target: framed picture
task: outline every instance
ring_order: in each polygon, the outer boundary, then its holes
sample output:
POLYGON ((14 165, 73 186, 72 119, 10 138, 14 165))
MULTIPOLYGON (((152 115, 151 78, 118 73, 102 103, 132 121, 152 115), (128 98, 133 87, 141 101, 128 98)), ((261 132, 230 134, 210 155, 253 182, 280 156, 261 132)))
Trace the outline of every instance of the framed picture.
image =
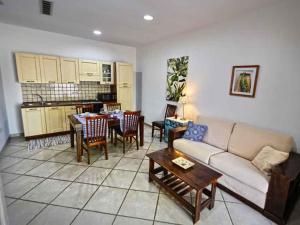
POLYGON ((188 62, 189 58, 188 56, 184 56, 184 57, 168 59, 167 64, 168 68, 167 69, 167 85, 166 96, 166 100, 171 101, 178 102, 180 98, 184 96, 184 90, 186 86, 186 80, 188 72, 188 62))
POLYGON ((255 96, 257 81, 259 73, 259 65, 251 65, 247 66, 233 66, 232 73, 230 88, 230 95, 247 97, 251 97, 254 98, 255 96))

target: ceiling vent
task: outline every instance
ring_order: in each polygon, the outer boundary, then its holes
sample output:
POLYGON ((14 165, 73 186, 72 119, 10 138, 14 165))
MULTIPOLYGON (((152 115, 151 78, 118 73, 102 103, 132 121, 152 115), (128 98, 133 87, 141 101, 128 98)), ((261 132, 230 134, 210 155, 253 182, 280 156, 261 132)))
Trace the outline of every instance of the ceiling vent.
POLYGON ((3 1, 1 0, 0 1, 0 5, 3 5, 3 1))
POLYGON ((41 0, 40 3, 41 12, 42 14, 51 16, 52 15, 53 7, 53 2, 45 0, 41 0))

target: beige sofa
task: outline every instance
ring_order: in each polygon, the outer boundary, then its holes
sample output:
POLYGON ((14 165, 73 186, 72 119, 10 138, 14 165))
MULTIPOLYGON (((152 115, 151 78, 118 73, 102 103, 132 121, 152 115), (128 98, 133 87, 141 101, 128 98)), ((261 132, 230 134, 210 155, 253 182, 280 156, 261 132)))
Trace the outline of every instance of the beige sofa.
MULTIPOLYGON (((223 175, 218 182, 231 191, 248 200, 260 208, 264 210, 269 188, 270 179, 254 166, 251 162, 260 150, 266 146, 271 146, 278 150, 285 152, 291 152, 293 148, 294 142, 292 137, 287 135, 276 132, 261 129, 243 123, 239 123, 208 117, 201 117, 197 122, 208 126, 208 131, 205 136, 203 142, 196 142, 181 138, 180 139, 177 131, 171 132, 169 137, 170 141, 169 146, 174 148, 192 157, 202 163, 204 163, 222 173, 223 175)), ((182 135, 182 127, 181 132, 182 135)))

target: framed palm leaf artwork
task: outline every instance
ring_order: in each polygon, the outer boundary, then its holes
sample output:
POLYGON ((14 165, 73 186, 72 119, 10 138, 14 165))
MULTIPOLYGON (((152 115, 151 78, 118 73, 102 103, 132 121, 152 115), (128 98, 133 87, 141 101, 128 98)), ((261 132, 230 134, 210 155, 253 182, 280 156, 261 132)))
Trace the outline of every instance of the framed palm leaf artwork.
POLYGON ((184 90, 186 86, 186 80, 188 72, 188 63, 189 57, 187 56, 183 56, 185 57, 175 58, 169 59, 167 62, 168 69, 167 70, 167 93, 166 100, 178 102, 180 98, 180 97, 184 96, 184 90))
POLYGON ((233 66, 231 78, 230 92, 228 93, 231 95, 247 97, 251 97, 253 98, 255 97, 257 82, 259 71, 259 65, 250 65, 248 66, 233 66))

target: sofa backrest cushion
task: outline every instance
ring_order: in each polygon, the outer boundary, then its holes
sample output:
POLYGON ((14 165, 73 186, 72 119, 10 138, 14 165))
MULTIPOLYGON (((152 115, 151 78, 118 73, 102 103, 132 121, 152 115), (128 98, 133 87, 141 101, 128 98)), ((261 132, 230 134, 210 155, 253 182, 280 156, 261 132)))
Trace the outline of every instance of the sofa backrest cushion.
POLYGON ((292 150, 294 142, 292 137, 281 133, 268 130, 261 129, 247 124, 241 123, 237 123, 234 127, 232 134, 230 138, 228 149, 229 152, 249 160, 253 160, 254 158, 262 148, 266 146, 270 146, 280 151, 286 152, 290 152, 292 150))
POLYGON ((216 118, 203 116, 200 116, 197 122, 204 125, 207 125, 208 129, 205 136, 204 137, 203 142, 209 144, 227 151, 228 147, 229 140, 234 124, 234 122, 216 118))

